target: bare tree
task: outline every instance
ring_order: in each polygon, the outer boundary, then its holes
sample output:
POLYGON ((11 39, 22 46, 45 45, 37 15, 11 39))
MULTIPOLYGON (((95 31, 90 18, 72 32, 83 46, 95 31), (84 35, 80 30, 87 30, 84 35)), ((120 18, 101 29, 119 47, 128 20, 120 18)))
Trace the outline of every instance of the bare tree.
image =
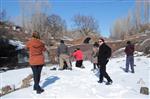
POLYGON ((78 14, 80 15, 75 15, 73 19, 75 25, 77 30, 79 30, 79 32, 83 35, 88 35, 92 33, 95 34, 93 33, 98 33, 98 30, 99 26, 96 20, 91 16, 85 16, 78 14))
POLYGON ((135 27, 137 30, 141 30, 140 29, 143 24, 148 24, 150 20, 149 19, 149 13, 150 9, 149 11, 150 5, 150 4, 149 0, 136 0, 135 13, 135 18, 134 16, 135 22, 135 27))
POLYGON ((119 39, 123 38, 122 35, 123 35, 122 28, 122 20, 121 19, 117 19, 114 23, 111 29, 110 28, 111 38, 115 39, 119 39))
POLYGON ((131 30, 134 30, 134 33, 145 33, 143 32, 149 28, 150 20, 149 21, 150 17, 149 19, 150 4, 149 0, 136 0, 135 12, 134 16, 133 20, 134 18, 133 29, 131 30))
POLYGON ((111 36, 112 38, 123 39, 124 36, 127 35, 132 35, 138 33, 142 33, 146 30, 148 30, 150 25, 149 26, 150 22, 149 17, 149 12, 150 2, 147 0, 136 0, 135 10, 134 8, 133 12, 130 11, 126 17, 122 18, 116 20, 110 30, 111 34, 111 36))
POLYGON ((138 0, 136 0, 135 12, 134 16, 135 15, 134 17, 135 21, 134 19, 135 23, 135 27, 137 31, 139 31, 141 23, 141 2, 138 0))
POLYGON ((20 0, 20 5, 22 9, 22 16, 21 14, 22 18, 22 26, 27 29, 27 30, 31 32, 34 31, 39 31, 37 32, 42 33, 43 27, 42 25, 44 24, 40 23, 44 21, 42 20, 45 20, 43 16, 44 14, 42 13, 46 13, 47 9, 49 9, 50 5, 48 0, 40 1, 42 0, 32 0, 28 1, 24 0, 20 0))
POLYGON ((144 21, 145 24, 150 24, 150 14, 149 16, 150 8, 150 2, 148 0, 144 0, 144 15, 145 21, 144 19, 145 23, 144 21))
POLYGON ((131 28, 132 30, 132 24, 133 26, 132 21, 132 15, 131 11, 129 11, 127 16, 125 16, 122 20, 122 25, 123 23, 122 28, 123 33, 124 31, 124 35, 131 35, 133 33, 130 33, 131 28))
POLYGON ((61 19, 61 17, 59 15, 53 14, 49 16, 48 16, 47 20, 47 24, 49 29, 49 32, 54 39, 60 39, 63 35, 63 30, 65 30, 66 25, 65 20, 61 19))
POLYGON ((0 13, 0 21, 3 22, 7 21, 8 20, 7 17, 6 10, 3 9, 0 13))
POLYGON ((116 20, 110 30, 111 36, 112 38, 117 39, 122 39, 123 40, 124 39, 126 35, 130 35, 131 34, 130 31, 132 28, 132 16, 130 11, 127 16, 116 20))
MULTIPOLYGON (((27 33, 32 33, 33 31, 37 31, 48 47, 49 45, 49 43, 47 41, 50 39, 47 37, 50 37, 45 35, 49 33, 47 33, 48 31, 48 26, 45 25, 47 24, 45 24, 47 20, 47 15, 46 13, 47 11, 50 7, 49 0, 20 0, 20 5, 22 8, 21 17, 22 15, 22 26, 29 32, 27 33)), ((48 54, 50 54, 50 50, 48 50, 48 54)))

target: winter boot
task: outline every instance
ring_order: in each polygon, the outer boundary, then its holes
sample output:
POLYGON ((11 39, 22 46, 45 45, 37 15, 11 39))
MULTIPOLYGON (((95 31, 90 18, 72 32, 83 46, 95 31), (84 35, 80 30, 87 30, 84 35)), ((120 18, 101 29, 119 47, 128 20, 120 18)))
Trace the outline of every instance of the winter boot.
POLYGON ((104 82, 99 80, 98 83, 102 83, 104 82))
POLYGON ((72 70, 72 68, 67 68, 67 70, 72 70))
POLYGON ((37 94, 42 94, 40 93, 44 92, 44 89, 39 89, 41 90, 37 90, 37 94))
POLYGON ((113 81, 110 81, 106 82, 106 85, 110 85, 114 82, 113 81))
POLYGON ((53 68, 49 70, 56 70, 56 67, 53 68))

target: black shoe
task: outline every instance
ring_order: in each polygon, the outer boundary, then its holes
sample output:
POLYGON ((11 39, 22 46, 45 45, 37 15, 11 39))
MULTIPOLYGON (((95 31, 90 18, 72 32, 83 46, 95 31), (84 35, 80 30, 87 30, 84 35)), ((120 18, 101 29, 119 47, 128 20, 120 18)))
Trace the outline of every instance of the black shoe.
POLYGON ((44 92, 44 89, 39 89, 41 90, 37 90, 37 94, 42 94, 40 93, 44 92))
POLYGON ((79 68, 85 68, 83 65, 79 68))
POLYGON ((131 73, 135 73, 133 70, 131 73))
POLYGON ((65 70, 63 68, 59 68, 58 70, 65 70))
POLYGON ((98 83, 102 83, 104 82, 99 80, 98 83))
POLYGON ((114 82, 113 81, 110 81, 106 82, 106 85, 110 85, 114 82))
POLYGON ((72 70, 72 68, 67 68, 67 70, 72 70))
POLYGON ((51 70, 56 70, 55 66, 54 68, 50 69, 51 70))

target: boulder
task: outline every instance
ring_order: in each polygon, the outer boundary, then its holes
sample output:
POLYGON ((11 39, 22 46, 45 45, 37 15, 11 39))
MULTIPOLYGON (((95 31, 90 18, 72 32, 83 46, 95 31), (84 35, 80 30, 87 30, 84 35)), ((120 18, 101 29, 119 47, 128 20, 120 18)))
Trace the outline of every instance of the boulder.
POLYGON ((147 87, 141 87, 140 90, 141 95, 142 94, 149 95, 149 88, 147 87))
POLYGON ((27 77, 22 80, 22 83, 21 88, 25 88, 30 86, 31 78, 32 80, 33 76, 32 74, 28 75, 27 77))

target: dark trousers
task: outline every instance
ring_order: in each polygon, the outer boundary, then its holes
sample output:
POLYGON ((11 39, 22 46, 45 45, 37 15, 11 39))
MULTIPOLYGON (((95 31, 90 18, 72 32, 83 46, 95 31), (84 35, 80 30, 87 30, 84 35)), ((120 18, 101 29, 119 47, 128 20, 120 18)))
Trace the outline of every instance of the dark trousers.
POLYGON ((40 80, 41 72, 43 65, 38 65, 36 66, 31 66, 33 72, 34 86, 34 90, 40 90, 41 88, 39 84, 40 80))
POLYGON ((108 62, 109 61, 104 61, 98 65, 100 65, 100 66, 99 70, 100 68, 100 73, 99 78, 100 82, 104 82, 103 81, 104 76, 106 78, 108 82, 112 81, 109 75, 107 74, 106 69, 106 65, 108 62))
POLYGON ((83 60, 80 60, 76 61, 76 67, 81 67, 83 62, 83 60))
POLYGON ((93 67, 95 68, 92 69, 96 69, 98 66, 98 64, 97 63, 93 63, 93 67))

